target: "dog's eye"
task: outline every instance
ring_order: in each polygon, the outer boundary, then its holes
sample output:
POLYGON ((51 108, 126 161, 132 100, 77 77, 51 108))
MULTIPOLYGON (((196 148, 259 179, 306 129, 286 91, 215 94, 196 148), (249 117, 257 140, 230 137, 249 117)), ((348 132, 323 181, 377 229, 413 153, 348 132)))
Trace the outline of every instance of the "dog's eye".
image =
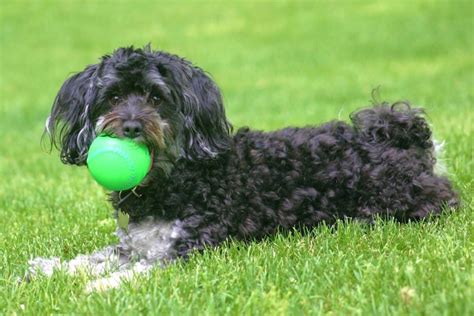
POLYGON ((155 94, 151 96, 151 101, 152 99, 153 103, 157 104, 161 103, 161 99, 159 95, 155 94))
POLYGON ((113 96, 109 99, 110 103, 114 105, 118 103, 120 101, 120 97, 116 95, 113 96))

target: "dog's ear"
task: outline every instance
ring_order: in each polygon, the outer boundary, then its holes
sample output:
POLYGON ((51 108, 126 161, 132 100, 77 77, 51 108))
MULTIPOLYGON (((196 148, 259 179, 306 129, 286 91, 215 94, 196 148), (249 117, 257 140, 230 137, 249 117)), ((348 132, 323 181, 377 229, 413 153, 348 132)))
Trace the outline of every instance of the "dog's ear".
POLYGON ((183 128, 181 137, 183 153, 180 154, 187 159, 193 160, 215 158, 218 154, 228 150, 230 143, 230 135, 232 128, 231 124, 227 121, 220 91, 214 82, 200 69, 195 67, 183 60, 179 60, 180 66, 177 67, 176 63, 170 63, 168 67, 160 69, 160 73, 166 76, 172 76, 174 81, 173 85, 176 90, 181 114, 183 117, 183 128))
POLYGON ((195 159, 212 158, 229 148, 230 136, 232 125, 227 121, 220 91, 214 82, 205 74, 201 70, 197 69, 192 72, 190 85, 183 90, 183 103, 182 112, 184 116, 184 141, 185 153, 188 159, 195 159))
POLYGON ((62 162, 68 164, 83 165, 86 159, 89 146, 95 136, 95 129, 91 118, 92 110, 95 104, 97 96, 97 88, 96 81, 98 65, 91 65, 81 72, 74 75, 64 82, 56 97, 49 117, 46 122, 45 132, 49 137, 52 145, 61 150, 60 155, 62 162))

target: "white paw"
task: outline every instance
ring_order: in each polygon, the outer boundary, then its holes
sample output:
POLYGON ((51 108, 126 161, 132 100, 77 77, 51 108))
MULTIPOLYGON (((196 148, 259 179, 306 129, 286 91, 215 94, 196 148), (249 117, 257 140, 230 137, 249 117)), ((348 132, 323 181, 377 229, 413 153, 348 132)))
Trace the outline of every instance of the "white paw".
POLYGON ((89 282, 86 286, 85 291, 86 293, 101 292, 106 291, 110 289, 119 287, 120 283, 120 281, 115 280, 108 278, 102 278, 89 282))
POLYGON ((85 291, 86 293, 99 292, 103 292, 112 289, 120 287, 121 283, 126 280, 130 280, 133 276, 134 272, 132 270, 124 271, 113 273, 109 277, 105 278, 101 278, 90 282, 86 285, 85 291))
POLYGON ((28 261, 29 264, 28 275, 29 278, 34 277, 40 274, 42 274, 48 277, 51 277, 55 270, 59 270, 61 267, 61 263, 59 258, 55 257, 51 258, 46 258, 38 257, 28 261))
POLYGON ((86 285, 85 292, 88 293, 97 292, 101 292, 120 287, 121 283, 125 281, 131 281, 134 276, 141 274, 147 273, 151 269, 152 265, 151 265, 145 261, 141 261, 136 263, 135 263, 133 267, 112 273, 108 277, 95 280, 90 282, 86 285))

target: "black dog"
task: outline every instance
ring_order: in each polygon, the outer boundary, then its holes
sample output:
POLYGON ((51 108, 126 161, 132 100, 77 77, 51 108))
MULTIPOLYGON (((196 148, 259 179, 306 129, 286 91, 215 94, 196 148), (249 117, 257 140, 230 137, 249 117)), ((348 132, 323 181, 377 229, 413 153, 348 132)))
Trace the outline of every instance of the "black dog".
MULTIPOLYGON (((130 191, 110 193, 114 208, 130 216, 128 228, 118 229, 120 244, 79 260, 96 267, 112 257, 123 267, 144 270, 154 262, 165 262, 188 255, 191 251, 218 245, 229 237, 242 240, 259 239, 280 229, 309 228, 322 222, 331 223, 340 218, 371 220, 376 216, 389 217, 401 221, 416 220, 439 214, 445 206, 455 207, 459 200, 447 179, 434 173, 435 158, 431 132, 421 109, 413 109, 406 103, 382 104, 354 113, 351 117, 352 125, 336 120, 319 127, 289 128, 269 133, 242 128, 233 134, 231 125, 226 118, 219 89, 205 72, 183 59, 166 53, 130 47, 119 49, 67 80, 57 95, 47 126, 48 133, 61 150, 61 159, 66 164, 85 165, 90 142, 100 133, 108 133, 146 143, 154 155, 153 167, 141 185, 130 191)), ((44 270, 44 262, 38 259, 32 265, 44 270)), ((109 279, 107 286, 116 285, 109 279)))

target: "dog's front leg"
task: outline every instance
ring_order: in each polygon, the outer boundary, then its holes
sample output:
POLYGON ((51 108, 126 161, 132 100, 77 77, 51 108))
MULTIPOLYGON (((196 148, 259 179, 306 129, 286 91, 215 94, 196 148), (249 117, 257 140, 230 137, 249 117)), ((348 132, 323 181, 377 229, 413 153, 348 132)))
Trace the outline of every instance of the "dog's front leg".
POLYGON ((130 281, 136 274, 140 274, 148 271, 156 264, 161 267, 177 258, 176 243, 186 235, 182 228, 182 224, 179 220, 171 221, 167 221, 157 218, 149 217, 137 222, 132 222, 125 228, 119 228, 116 233, 120 240, 118 248, 129 259, 128 263, 121 265, 119 270, 110 274, 105 277, 94 280, 88 283, 86 287, 86 292, 103 291, 113 288, 119 287, 123 281, 130 281))
POLYGON ((118 229, 117 234, 120 239, 119 247, 131 258, 138 259, 134 262, 132 261, 119 271, 112 273, 106 277, 91 281, 86 287, 87 292, 108 290, 109 289, 119 287, 123 281, 130 281, 135 275, 147 272, 154 266, 164 267, 178 258, 187 258, 190 252, 203 249, 207 246, 215 246, 227 235, 225 229, 220 225, 209 226, 203 217, 197 216, 193 216, 185 219, 168 221, 159 218, 149 217, 137 222, 130 223, 126 229, 118 229))
POLYGON ((148 272, 153 266, 145 260, 140 261, 135 263, 128 266, 128 268, 117 271, 112 273, 106 277, 97 279, 89 282, 86 286, 85 291, 88 293, 103 291, 119 287, 123 281, 131 281, 134 276, 148 272))
POLYGON ((51 277, 55 271, 62 270, 71 275, 76 274, 80 272, 84 272, 94 276, 98 276, 107 272, 127 267, 129 264, 129 256, 122 251, 120 247, 110 246, 88 255, 80 255, 69 261, 62 262, 59 258, 55 257, 51 258, 46 258, 38 257, 29 261, 29 266, 26 277, 26 280, 30 280, 38 275, 41 275, 51 277))

